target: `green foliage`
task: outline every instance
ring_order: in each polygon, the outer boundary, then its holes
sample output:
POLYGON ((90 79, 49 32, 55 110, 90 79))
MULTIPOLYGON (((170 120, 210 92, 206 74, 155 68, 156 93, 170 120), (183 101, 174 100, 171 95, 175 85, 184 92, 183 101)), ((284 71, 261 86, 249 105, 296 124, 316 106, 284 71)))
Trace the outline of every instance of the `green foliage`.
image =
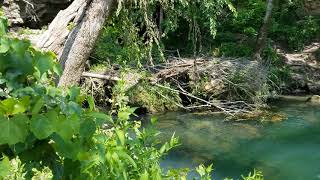
POLYGON ((129 1, 119 1, 119 6, 117 12, 117 16, 113 17, 107 24, 97 44, 93 55, 93 59, 99 62, 108 61, 112 63, 117 63, 127 65, 141 65, 147 63, 151 64, 161 62, 164 56, 164 49, 171 48, 171 43, 169 39, 179 40, 183 46, 187 46, 183 42, 187 42, 191 54, 201 51, 202 45, 201 38, 203 34, 209 35, 212 40, 216 35, 217 20, 219 15, 226 11, 230 11, 235 14, 235 9, 228 0, 211 0, 203 1, 185 0, 175 1, 161 0, 149 1, 145 0, 129 1), (163 20, 160 21, 161 17, 160 13, 163 9, 163 20), (179 35, 183 33, 183 37, 179 35))
POLYGON ((230 57, 250 57, 253 53, 253 48, 251 47, 247 44, 239 44, 234 42, 230 42, 228 43, 222 43, 219 49, 222 53, 223 56, 230 57))
POLYGON ((259 29, 262 24, 265 11, 266 7, 266 2, 262 0, 250 0, 246 1, 240 0, 233 0, 232 2, 237 10, 237 16, 226 16, 224 20, 219 23, 217 27, 217 36, 214 42, 216 47, 220 48, 220 54, 225 56, 234 57, 250 57, 254 51, 256 38, 258 34, 259 29))
POLYGON ((9 158, 5 156, 4 156, 2 160, 1 162, 0 160, 0 179, 13 180, 21 180, 25 179, 26 174, 24 171, 24 166, 21 162, 19 158, 15 158, 11 160, 9 160, 9 158))
POLYGON ((271 46, 270 43, 267 43, 267 47, 265 49, 262 53, 263 58, 268 60, 270 64, 267 77, 267 85, 270 92, 273 91, 281 93, 281 86, 287 84, 292 81, 291 76, 292 70, 287 66, 284 63, 276 52, 271 46))
MULTIPOLYGON (((160 144, 156 137, 160 134, 152 128, 145 129, 141 127, 141 121, 129 121, 136 108, 128 108, 125 101, 119 100, 116 111, 113 116, 97 111, 92 98, 82 95, 78 86, 63 90, 54 86, 53 79, 61 73, 60 69, 53 54, 39 51, 31 47, 28 41, 12 39, 3 34, 0 39, 2 49, 0 56, 1 89, 5 89, 0 98, 0 126, 3 130, 0 136, 0 143, 1 151, 4 155, 0 162, 0 179, 105 179, 160 179, 165 178, 172 179, 174 175, 165 173, 160 166, 159 161, 168 151, 178 145, 178 139, 173 136, 166 144, 160 144), (82 106, 87 103, 87 108, 82 106)), ((208 167, 205 173, 210 173, 208 167)), ((155 123, 154 117, 150 122, 155 123)), ((202 176, 208 177, 210 176, 202 174, 202 176)))
POLYGON ((253 173, 250 172, 248 176, 242 176, 243 180, 264 180, 263 173, 262 175, 261 171, 257 171, 255 169, 253 173))
POLYGON ((7 18, 4 17, 4 14, 1 10, 0 13, 0 36, 2 36, 6 34, 7 32, 8 26, 8 22, 7 18))
POLYGON ((287 0, 288 1, 280 1, 274 13, 272 25, 270 29, 270 37, 280 43, 286 47, 290 50, 302 50, 304 46, 316 39, 319 38, 320 30, 320 21, 319 17, 314 16, 304 16, 299 14, 299 12, 303 11, 302 1, 295 0, 291 1, 287 0))
POLYGON ((113 17, 111 21, 107 24, 98 40, 96 47, 93 53, 94 61, 101 63, 105 62, 111 65, 115 63, 123 65, 140 65, 146 61, 148 47, 144 44, 142 36, 139 36, 139 28, 135 26, 135 22, 131 19, 130 20, 129 11, 124 9, 120 15, 113 17))
POLYGON ((196 168, 197 173, 199 174, 201 179, 205 180, 209 180, 213 179, 211 177, 211 173, 213 169, 212 168, 212 164, 207 167, 203 166, 205 165, 200 165, 200 166, 196 168))
MULTIPOLYGON (((217 27, 217 36, 213 44, 220 49, 220 54, 226 56, 239 57, 246 56, 250 57, 254 51, 256 39, 260 28, 262 24, 266 9, 266 1, 262 0, 250 0, 246 1, 240 0, 233 0, 232 2, 237 10, 237 16, 226 16, 224 20, 219 23, 217 27)), ((304 10, 300 0, 286 0, 284 1, 279 1, 275 3, 275 7, 273 11, 272 21, 269 30, 269 38, 284 48, 292 51, 297 50, 302 50, 305 45, 319 38, 320 30, 320 24, 319 17, 308 16, 304 16, 299 13, 304 10)))
MULTIPOLYGON (((137 106, 143 107, 147 108, 149 112, 162 112, 168 110, 176 110, 180 107, 177 106, 182 103, 178 93, 170 91, 170 90, 151 85, 150 83, 146 82, 142 82, 131 88, 128 92, 128 96, 131 103, 136 105, 137 106)), ((164 85, 170 87, 168 83, 164 85)))

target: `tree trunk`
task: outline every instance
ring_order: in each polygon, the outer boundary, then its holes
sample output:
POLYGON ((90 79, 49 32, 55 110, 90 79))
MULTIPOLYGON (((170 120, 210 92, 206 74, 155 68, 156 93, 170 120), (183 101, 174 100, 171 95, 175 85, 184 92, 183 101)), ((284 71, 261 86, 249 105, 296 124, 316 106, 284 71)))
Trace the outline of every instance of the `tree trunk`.
POLYGON ((64 71, 57 86, 66 87, 78 84, 81 76, 84 70, 85 63, 88 59, 91 52, 108 16, 109 16, 116 3, 116 0, 74 0, 72 4, 67 9, 60 12, 59 13, 50 25, 48 31, 43 35, 42 39, 38 42, 37 46, 43 49, 54 51, 57 55, 64 71))
POLYGON ((84 70, 84 66, 91 52, 100 33, 103 28, 106 19, 110 14, 112 9, 115 3, 115 0, 93 0, 88 4, 86 12, 85 10, 82 17, 80 21, 74 28, 68 38, 66 42, 62 53, 60 59, 63 69, 64 69, 62 77, 60 78, 58 86, 62 86, 62 87, 75 85, 75 84, 79 83, 82 74, 84 70))
POLYGON ((253 60, 260 61, 258 62, 262 63, 261 53, 266 43, 266 42, 268 31, 269 26, 271 22, 272 13, 273 9, 273 6, 274 0, 268 0, 267 5, 266 13, 264 19, 264 20, 259 32, 256 44, 256 49, 253 58, 253 60))
POLYGON ((64 45, 68 37, 71 30, 70 25, 74 24, 78 21, 76 17, 83 13, 84 8, 88 5, 86 0, 74 0, 72 4, 66 9, 59 12, 55 18, 51 23, 48 28, 48 29, 40 38, 36 45, 38 47, 41 49, 48 51, 48 50, 52 51, 58 55, 58 59, 60 59, 61 54, 64 47, 64 45))

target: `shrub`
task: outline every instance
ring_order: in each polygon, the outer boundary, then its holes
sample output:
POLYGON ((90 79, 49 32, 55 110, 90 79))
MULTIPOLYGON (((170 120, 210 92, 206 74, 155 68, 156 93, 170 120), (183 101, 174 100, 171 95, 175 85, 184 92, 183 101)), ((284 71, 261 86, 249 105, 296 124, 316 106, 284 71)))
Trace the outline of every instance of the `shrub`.
MULTIPOLYGON (((96 111, 93 98, 82 94, 77 86, 64 90, 57 88, 52 80, 61 73, 61 69, 56 61, 54 54, 47 52, 42 52, 32 47, 28 41, 9 38, 6 34, 6 19, 0 16, 0 69, 0 86, 2 90, 0 97, 0 128, 3 130, 0 135, 0 151, 3 155, 0 164, 0 179, 92 179, 159 179, 172 177, 177 174, 166 174, 159 165, 160 160, 169 150, 178 145, 178 139, 173 136, 166 144, 159 144, 157 138, 158 132, 154 129, 145 129, 140 127, 141 123, 137 121, 129 121, 130 116, 134 114, 135 108, 130 108, 125 105, 121 105, 114 116, 96 111)), ((152 118, 150 122, 155 123, 156 119, 152 118)), ((211 177, 205 174, 201 176, 211 177)))

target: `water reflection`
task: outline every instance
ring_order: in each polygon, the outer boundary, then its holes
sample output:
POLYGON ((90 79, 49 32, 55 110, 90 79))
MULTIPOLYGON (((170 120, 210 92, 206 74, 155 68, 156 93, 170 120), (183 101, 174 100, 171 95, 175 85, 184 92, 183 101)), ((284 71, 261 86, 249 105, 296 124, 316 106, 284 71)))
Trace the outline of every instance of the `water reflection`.
POLYGON ((263 171, 266 178, 271 180, 286 179, 294 180, 315 179, 320 179, 320 120, 320 107, 303 104, 291 104, 285 103, 276 105, 276 110, 287 115, 288 119, 284 121, 275 123, 261 123, 257 122, 233 123, 223 121, 224 117, 217 115, 201 115, 189 113, 176 112, 158 115, 159 121, 157 127, 162 133, 162 139, 169 139, 174 131, 178 137, 179 135, 182 145, 170 154, 162 163, 163 167, 193 167, 200 163, 214 163, 215 167, 214 176, 215 179, 221 179, 225 177, 239 178, 241 174, 246 174, 255 168, 263 171))

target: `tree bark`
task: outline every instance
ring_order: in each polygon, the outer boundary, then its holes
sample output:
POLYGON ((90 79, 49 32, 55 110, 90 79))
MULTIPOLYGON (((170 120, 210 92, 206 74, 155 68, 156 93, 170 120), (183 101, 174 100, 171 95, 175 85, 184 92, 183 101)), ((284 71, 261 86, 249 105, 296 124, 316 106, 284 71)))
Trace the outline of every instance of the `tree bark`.
POLYGON ((92 0, 88 4, 87 8, 80 17, 80 21, 76 25, 70 34, 66 42, 62 53, 60 59, 60 61, 64 70, 59 82, 58 86, 66 87, 78 84, 81 76, 84 70, 84 66, 91 52, 100 33, 103 28, 106 18, 110 15, 114 5, 117 2, 114 0, 92 0))
POLYGON ((254 54, 253 59, 254 60, 258 61, 262 63, 261 53, 264 47, 265 47, 268 31, 269 26, 271 22, 272 13, 274 5, 275 4, 273 4, 275 0, 268 0, 267 3, 267 7, 266 12, 263 23, 260 29, 257 40, 256 45, 256 49, 254 54))
POLYGON ((71 30, 67 27, 71 24, 75 24, 77 20, 76 17, 77 16, 82 13, 87 4, 86 0, 75 0, 67 9, 60 11, 52 22, 49 26, 47 31, 42 35, 40 39, 37 43, 36 46, 44 50, 48 51, 48 50, 52 51, 57 54, 58 58, 59 60, 61 55, 64 45, 68 37, 71 30))
POLYGON ((67 9, 60 11, 40 40, 37 44, 38 47, 45 50, 50 50, 56 53, 64 71, 57 86, 66 87, 78 84, 81 76, 84 70, 84 66, 91 52, 108 16, 110 15, 116 3, 116 0, 74 0, 72 4, 67 9))

